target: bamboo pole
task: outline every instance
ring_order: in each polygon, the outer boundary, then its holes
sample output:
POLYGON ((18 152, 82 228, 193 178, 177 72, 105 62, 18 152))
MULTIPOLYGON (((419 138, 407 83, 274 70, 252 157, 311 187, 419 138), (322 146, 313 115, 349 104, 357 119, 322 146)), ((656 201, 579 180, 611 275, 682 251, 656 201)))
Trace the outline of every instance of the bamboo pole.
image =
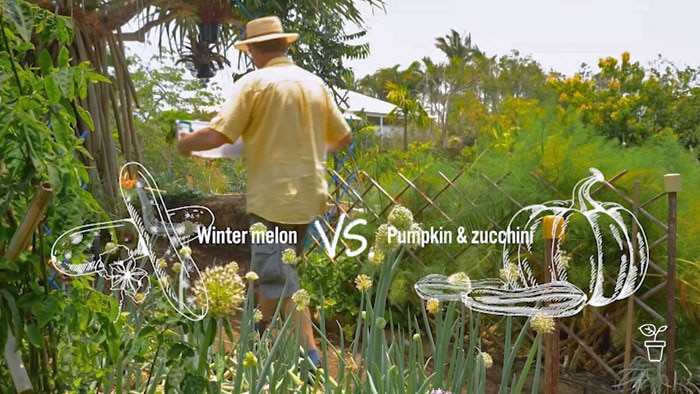
MULTIPOLYGON (((559 394, 560 357, 559 340, 559 325, 557 319, 554 319, 555 325, 554 332, 543 337, 545 361, 544 365, 545 371, 545 394, 559 394)), ((553 277, 558 279, 558 272, 553 261, 553 257, 556 253, 557 249, 557 241, 563 238, 563 230, 564 218, 560 216, 553 216, 551 215, 544 218, 543 233, 545 248, 544 283, 548 283, 552 281, 553 277)))
MULTIPOLYGON (((35 230, 39 224, 48 206, 52 193, 51 187, 48 183, 44 183, 37 191, 24 217, 9 243, 5 258, 12 260, 18 259, 21 253, 28 245, 35 230)), ((11 330, 8 329, 8 334, 5 345, 4 352, 4 356, 17 393, 28 393, 32 392, 33 388, 22 359, 21 353, 16 349, 17 345, 11 330)))
POLYGON ((667 304, 666 358, 666 374, 668 381, 667 393, 673 393, 675 386, 675 335, 676 331, 675 310, 676 265, 677 209, 677 194, 681 189, 681 178, 679 174, 666 174, 664 177, 664 188, 668 195, 668 249, 667 304))
MULTIPOLYGON (((629 393, 630 371, 633 342, 634 301, 635 295, 631 294, 627 301, 627 310, 625 319, 626 323, 625 342, 624 364, 623 391, 624 394, 629 393)), ((637 250, 638 245, 637 236, 639 229, 636 221, 633 221, 632 226, 631 238, 632 240, 632 257, 633 261, 639 257, 637 250)), ((640 185, 639 181, 634 181, 633 208, 633 214, 636 218, 639 213, 640 205, 640 185)))

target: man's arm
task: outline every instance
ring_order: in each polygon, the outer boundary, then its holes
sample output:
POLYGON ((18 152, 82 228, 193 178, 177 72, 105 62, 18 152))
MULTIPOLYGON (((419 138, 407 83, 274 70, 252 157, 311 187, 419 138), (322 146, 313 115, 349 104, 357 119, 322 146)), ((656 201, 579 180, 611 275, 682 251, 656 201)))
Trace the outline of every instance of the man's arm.
POLYGON ((189 156, 194 151, 204 151, 216 148, 227 143, 232 143, 224 135, 212 129, 207 127, 200 129, 193 133, 182 133, 177 145, 178 151, 185 156, 189 156))
POLYGON ((343 138, 333 143, 330 143, 326 145, 326 152, 328 153, 332 153, 348 145, 349 145, 352 140, 352 133, 347 133, 343 138))

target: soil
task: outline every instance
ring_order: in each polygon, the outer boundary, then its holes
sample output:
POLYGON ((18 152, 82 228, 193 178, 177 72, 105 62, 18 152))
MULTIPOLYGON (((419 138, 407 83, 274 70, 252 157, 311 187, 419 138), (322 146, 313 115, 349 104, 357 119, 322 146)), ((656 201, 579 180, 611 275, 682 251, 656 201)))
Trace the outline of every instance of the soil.
MULTIPOLYGON (((166 204, 171 208, 176 206, 195 205, 207 206, 214 213, 215 219, 214 226, 218 229, 247 230, 249 225, 245 210, 245 197, 240 195, 219 195, 210 198, 193 201, 172 201, 166 204)), ((250 245, 202 245, 195 241, 189 244, 193 252, 193 257, 200 269, 215 264, 224 264, 235 260, 239 265, 242 277, 250 267, 250 245)), ((587 373, 580 373, 574 374, 562 373, 559 382, 559 394, 602 394, 619 392, 609 388, 616 382, 612 382, 606 376, 587 373)), ((500 382, 502 361, 496 356, 494 360, 494 366, 487 371, 487 393, 497 393, 500 382)), ((338 359, 330 353, 328 363, 331 376, 338 377, 338 359)), ((326 334, 333 345, 339 348, 340 340, 338 333, 332 331, 326 334)), ((234 330, 240 326, 239 314, 231 320, 234 330)), ((524 392, 531 392, 531 382, 527 382, 524 392)), ((430 350, 426 342, 424 351, 428 355, 430 350)), ((544 387, 541 383, 539 392, 544 393, 544 387)), ((317 337, 316 343, 320 348, 320 341, 317 337)), ((514 371, 520 371, 517 364, 514 371)))

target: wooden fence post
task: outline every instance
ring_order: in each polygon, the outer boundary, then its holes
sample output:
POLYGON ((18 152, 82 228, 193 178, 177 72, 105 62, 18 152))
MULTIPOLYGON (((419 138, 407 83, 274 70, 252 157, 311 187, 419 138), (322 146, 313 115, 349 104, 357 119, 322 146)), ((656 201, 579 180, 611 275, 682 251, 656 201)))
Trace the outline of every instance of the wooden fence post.
MULTIPOLYGON (((630 371, 633 342, 633 328, 635 295, 631 294, 627 301, 627 310, 625 319, 626 323, 625 342, 624 367, 623 382, 623 393, 625 394, 629 393, 630 375, 630 371)), ((639 216, 640 202, 640 181, 634 181, 633 208, 633 214, 635 218, 639 216)), ((639 229, 635 220, 632 225, 632 231, 631 235, 632 241, 632 255, 633 259, 639 258, 639 254, 637 250, 638 246, 637 236, 639 229)))
POLYGON ((664 177, 664 188, 668 195, 668 256, 667 279, 667 321, 666 342, 666 374, 668 381, 667 393, 673 393, 675 384, 675 336, 676 332, 675 309, 676 265, 677 209, 677 194, 681 189, 681 179, 680 174, 666 174, 664 177))
MULTIPOLYGON (((545 360, 544 364, 545 374, 545 394, 559 394, 560 357, 559 344, 559 328, 557 319, 554 319, 555 325, 554 331, 550 334, 545 335, 543 339, 545 360)), ((557 244, 557 240, 563 238, 563 232, 564 218, 560 216, 550 216, 544 217, 543 228, 543 235, 545 246, 544 283, 548 283, 552 281, 553 275, 556 271, 553 261, 553 257, 556 253, 557 244)))

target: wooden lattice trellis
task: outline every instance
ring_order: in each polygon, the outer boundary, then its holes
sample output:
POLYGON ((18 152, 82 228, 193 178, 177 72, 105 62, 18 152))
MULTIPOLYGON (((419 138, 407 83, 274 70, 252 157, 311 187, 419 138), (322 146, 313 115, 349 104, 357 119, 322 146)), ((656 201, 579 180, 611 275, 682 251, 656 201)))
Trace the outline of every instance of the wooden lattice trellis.
MULTIPOLYGON (((480 182, 493 191, 492 199, 503 199, 511 209, 494 218, 482 206, 479 201, 474 201, 460 180, 466 174, 462 170, 452 176, 438 173, 441 183, 433 193, 421 189, 420 181, 423 173, 411 178, 397 172, 404 185, 392 193, 366 172, 349 170, 343 167, 330 171, 333 181, 331 195, 338 197, 331 202, 333 212, 320 220, 331 238, 333 236, 337 219, 341 213, 365 218, 370 226, 383 221, 391 208, 410 196, 414 204, 414 216, 419 223, 429 211, 434 221, 437 216, 446 229, 457 225, 442 204, 447 195, 457 196, 462 203, 484 220, 484 230, 504 230, 511 216, 525 205, 509 194, 501 185, 509 175, 494 180, 483 174, 472 175, 469 181, 480 182), (367 200, 370 194, 375 202, 370 204, 367 200), (381 199, 381 203, 376 204, 377 196, 381 199)), ((576 318, 556 321, 562 333, 560 345, 564 370, 574 368, 579 360, 587 358, 617 381, 623 380, 632 355, 646 356, 646 350, 638 342, 632 341, 634 313, 639 321, 653 321, 668 325, 666 356, 673 354, 675 330, 674 320, 657 312, 649 305, 654 301, 668 306, 673 310, 674 293, 663 290, 672 289, 667 278, 676 276, 652 259, 649 265, 648 277, 642 290, 628 299, 627 308, 622 301, 605 308, 586 307, 584 313, 594 322, 582 328, 576 318), (615 348, 616 352, 597 353, 595 343, 587 342, 585 338, 597 338, 604 334, 625 344, 622 348, 615 348)), ((669 256, 668 266, 674 270, 675 243, 669 241, 675 234, 675 223, 670 224, 650 213, 650 207, 675 209, 675 192, 662 191, 646 201, 639 201, 639 184, 635 181, 635 191, 631 192, 617 186, 629 172, 623 171, 610 178, 592 193, 608 201, 613 199, 632 211, 641 220, 658 229, 662 235, 655 239, 649 239, 650 256, 669 256), (674 198, 667 203, 666 196, 674 198)), ((474 245, 468 243, 456 249, 437 244, 430 245, 448 263, 457 264, 458 259, 474 245)), ((571 195, 560 191, 537 174, 531 173, 533 180, 543 188, 561 198, 568 199, 571 195)), ((306 253, 317 253, 322 245, 317 234, 312 234, 312 244, 306 253)), ((421 259, 421 250, 406 255, 424 267, 429 263, 421 259)), ((357 264, 364 264, 363 256, 356 256, 357 264)), ((341 248, 348 248, 341 237, 341 248)), ((493 267, 496 273, 499 267, 493 267)))

